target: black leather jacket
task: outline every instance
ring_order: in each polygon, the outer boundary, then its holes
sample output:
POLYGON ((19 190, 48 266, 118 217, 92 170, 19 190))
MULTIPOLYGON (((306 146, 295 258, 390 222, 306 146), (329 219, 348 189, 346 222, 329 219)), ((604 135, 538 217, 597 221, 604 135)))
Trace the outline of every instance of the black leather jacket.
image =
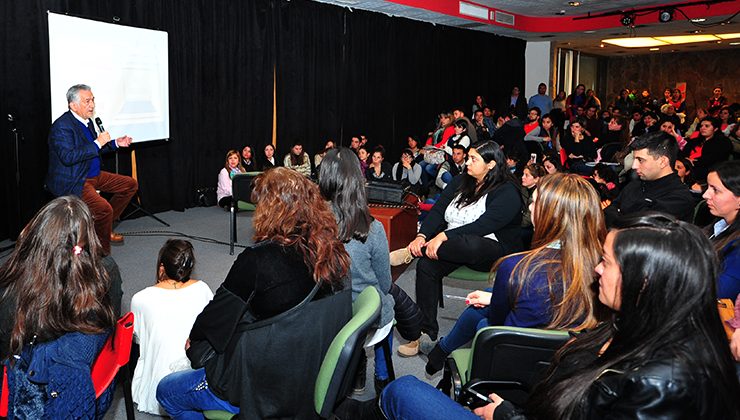
MULTIPOLYGON (((675 357, 667 357, 628 371, 623 371, 616 369, 606 369, 589 389, 587 398, 580 408, 577 418, 582 419, 727 419, 734 418, 726 410, 713 382, 702 372, 675 357)), ((505 402, 494 411, 494 420, 521 420, 529 418, 509 402, 505 402)))

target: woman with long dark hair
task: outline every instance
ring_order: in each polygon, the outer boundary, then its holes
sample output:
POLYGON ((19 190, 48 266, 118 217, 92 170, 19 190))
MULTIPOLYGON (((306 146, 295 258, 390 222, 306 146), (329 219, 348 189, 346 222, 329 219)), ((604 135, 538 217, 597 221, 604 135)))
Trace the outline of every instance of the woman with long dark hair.
POLYGON ((467 297, 470 306, 463 312, 450 333, 439 342, 429 354, 426 370, 431 375, 442 369, 447 355, 471 340, 478 329, 493 325, 557 329, 570 329, 578 331, 595 326, 593 294, 590 287, 593 281, 592 269, 599 261, 601 244, 606 232, 598 194, 586 180, 574 174, 556 174, 543 177, 537 185, 530 206, 534 234, 531 251, 510 255, 498 261, 495 268, 496 276, 492 288, 472 292, 467 297))
POLYGON ((219 207, 227 208, 230 206, 232 197, 232 180, 235 175, 245 173, 245 169, 240 162, 240 156, 238 150, 229 150, 226 155, 224 166, 220 171, 218 176, 217 191, 217 200, 219 207))
POLYGON ((321 195, 318 186, 297 171, 286 168, 273 168, 255 178, 252 199, 257 204, 253 219, 255 245, 246 248, 238 257, 213 299, 196 319, 188 340, 188 356, 194 364, 200 361, 196 353, 215 353, 223 355, 205 359, 205 367, 171 374, 162 379, 157 389, 157 399, 170 416, 176 419, 192 418, 204 410, 223 410, 249 418, 270 418, 279 417, 302 418, 313 411, 313 383, 329 343, 351 315, 350 301, 334 300, 333 296, 343 289, 349 272, 350 259, 338 237, 337 224, 328 204, 321 195), (240 339, 250 333, 249 325, 278 323, 308 297, 313 295, 311 304, 328 299, 331 305, 321 319, 296 319, 281 328, 270 329, 269 342, 240 339), (264 350, 283 338, 302 348, 274 348, 272 353, 264 350), (222 360, 231 360, 227 370, 242 373, 237 379, 216 368, 222 360), (261 365, 270 369, 262 374, 286 375, 286 370, 293 373, 288 377, 255 377, 255 372, 261 365), (282 393, 267 385, 269 380, 280 384, 282 393), (300 333, 310 338, 309 342, 299 342, 300 333), (228 377, 209 376, 216 373, 228 377), (231 379, 238 383, 222 383, 231 379))
MULTIPOLYGON (((425 334, 422 339, 436 340, 439 327, 437 321, 437 307, 442 278, 464 264, 477 271, 489 271, 494 262, 504 255, 521 250, 521 212, 523 200, 519 188, 507 168, 505 157, 497 142, 485 141, 475 144, 470 148, 465 172, 450 182, 423 222, 418 235, 407 247, 393 252, 391 256, 391 265, 397 265, 411 261, 415 256, 420 258, 416 267, 416 298, 423 315, 422 330, 425 334)), ((412 356, 418 353, 419 341, 415 340, 398 348, 403 356, 412 356)))
POLYGON ((115 323, 115 315, 107 293, 110 286, 110 279, 102 263, 102 248, 94 229, 93 219, 86 204, 75 196, 63 196, 53 200, 41 209, 19 234, 14 251, 0 269, 0 359, 8 370, 9 400, 9 412, 18 418, 93 418, 105 412, 107 406, 98 406, 89 370, 115 323))
POLYGON ((707 189, 703 195, 707 203, 710 213, 718 218, 716 222, 706 227, 705 232, 710 239, 720 260, 720 274, 717 281, 717 294, 719 298, 728 298, 734 301, 740 292, 740 244, 738 240, 740 233, 738 215, 740 207, 740 161, 726 161, 715 166, 707 177, 707 189))
MULTIPOLYGON (((389 376, 382 347, 378 343, 385 339, 391 341, 394 316, 394 308, 395 302, 392 288, 399 288, 392 283, 389 261, 388 244, 384 229, 380 222, 372 218, 368 207, 365 180, 357 163, 357 158, 354 152, 347 148, 342 147, 328 152, 323 160, 319 176, 319 188, 324 198, 329 200, 338 225, 339 239, 344 245, 351 259, 352 296, 354 300, 367 286, 376 288, 381 297, 381 316, 374 336, 370 337, 365 346, 375 345, 375 381, 376 395, 387 384, 389 376)), ((412 339, 419 337, 417 331, 412 339)), ((403 330, 399 322, 399 332, 403 330)), ((361 377, 365 378, 363 369, 361 377)))
POLYGON ((598 300, 613 311, 612 319, 587 332, 581 333, 557 353, 544 379, 534 389, 524 407, 517 409, 494 393, 489 396, 493 402, 470 413, 431 387, 411 377, 405 377, 388 385, 381 399, 382 408, 388 418, 442 418, 432 413, 445 413, 446 418, 527 419, 680 418, 740 419, 740 407, 737 402, 740 388, 727 341, 717 310, 714 280, 717 274, 716 257, 709 242, 696 227, 658 212, 625 217, 616 228, 608 233, 603 248, 603 257, 595 271, 600 275, 598 300))

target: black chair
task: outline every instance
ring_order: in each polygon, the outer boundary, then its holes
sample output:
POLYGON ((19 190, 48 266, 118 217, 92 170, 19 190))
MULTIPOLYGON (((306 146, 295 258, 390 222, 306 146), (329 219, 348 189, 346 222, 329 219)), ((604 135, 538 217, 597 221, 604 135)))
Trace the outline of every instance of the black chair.
POLYGON ((603 146, 600 150, 601 162, 608 162, 617 163, 613 156, 622 149, 621 143, 608 143, 603 146))
POLYGON ((538 382, 549 365, 554 353, 571 338, 567 331, 546 330, 512 327, 487 327, 478 331, 470 349, 457 349, 447 359, 443 377, 437 387, 463 405, 473 405, 477 400, 470 391, 471 390, 486 396, 493 392, 518 405, 522 405, 526 400, 534 385, 538 382))
POLYGON ((710 213, 706 200, 701 200, 696 205, 693 212, 692 223, 697 226, 702 228, 708 225, 713 221, 715 217, 710 213))
POLYGON ((235 175, 232 179, 232 200, 230 208, 230 255, 234 254, 234 245, 237 240, 236 225, 236 214, 239 210, 250 211, 254 211, 255 205, 251 202, 252 184, 255 177, 262 172, 247 172, 247 173, 235 175))

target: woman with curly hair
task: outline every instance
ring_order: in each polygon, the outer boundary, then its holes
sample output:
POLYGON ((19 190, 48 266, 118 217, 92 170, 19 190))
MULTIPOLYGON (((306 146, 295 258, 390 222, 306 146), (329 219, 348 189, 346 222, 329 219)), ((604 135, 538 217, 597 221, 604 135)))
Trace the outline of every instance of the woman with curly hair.
MULTIPOLYGON (((222 378, 209 376, 215 369, 210 360, 206 361, 204 368, 173 373, 163 378, 157 390, 157 399, 170 416, 176 419, 200 418, 202 410, 223 410, 249 418, 285 417, 302 418, 306 412, 313 413, 313 384, 328 344, 351 315, 351 294, 347 293, 341 305, 330 306, 332 320, 317 327, 318 320, 302 318, 286 327, 289 331, 279 328, 269 331, 274 339, 281 334, 294 335, 296 348, 271 348, 269 343, 264 343, 271 351, 250 340, 241 340, 250 324, 276 322, 314 293, 310 304, 333 296, 343 290, 350 269, 350 258, 339 239, 336 221, 328 203, 323 198, 317 185, 298 172, 285 168, 275 168, 255 178, 252 199, 257 204, 253 219, 255 245, 247 248, 238 256, 225 280, 216 292, 214 298, 197 318, 190 333, 187 346, 194 348, 209 347, 226 360, 231 360, 228 369, 241 372, 238 383, 230 383, 228 388, 218 381, 222 378), (327 342, 325 347, 310 348, 317 343, 301 343, 297 336, 307 333, 314 342, 327 342), (282 393, 271 388, 265 380, 273 379, 282 385, 282 393), (268 368, 275 378, 264 378, 253 371, 268 368), (256 366, 241 358, 249 356, 261 358, 256 366), (294 371, 293 377, 280 377, 285 369, 294 371)), ((189 350, 188 356, 195 365, 193 352, 189 350)))
POLYGON ((0 358, 8 369, 9 397, 9 415, 18 418, 92 418, 108 409, 98 404, 106 402, 106 398, 96 399, 89 369, 115 324, 115 315, 107 293, 110 286, 110 279, 101 260, 102 249, 87 205, 75 196, 63 196, 53 200, 38 212, 19 235, 14 251, 0 269, 0 358), (29 392, 29 388, 37 388, 36 392, 29 392))

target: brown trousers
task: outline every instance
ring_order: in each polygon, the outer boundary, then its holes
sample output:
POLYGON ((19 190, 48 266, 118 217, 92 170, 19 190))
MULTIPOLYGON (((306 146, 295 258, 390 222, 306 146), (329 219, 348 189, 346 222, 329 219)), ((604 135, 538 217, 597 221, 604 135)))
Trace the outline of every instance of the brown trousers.
POLYGON ((133 178, 104 171, 94 178, 87 178, 83 187, 81 198, 88 206, 94 220, 95 230, 100 241, 105 255, 110 255, 110 237, 112 230, 112 222, 120 217, 122 212, 138 189, 138 183, 133 178), (109 202, 99 195, 98 191, 113 194, 109 202))

